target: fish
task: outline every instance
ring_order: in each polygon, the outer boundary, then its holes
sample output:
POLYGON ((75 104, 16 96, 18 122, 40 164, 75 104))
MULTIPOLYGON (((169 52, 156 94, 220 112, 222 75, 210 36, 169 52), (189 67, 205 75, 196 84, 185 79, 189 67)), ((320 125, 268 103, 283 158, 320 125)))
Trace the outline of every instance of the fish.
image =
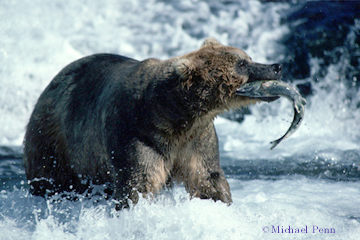
POLYGON ((262 81, 260 80, 245 84, 241 87, 236 90, 236 95, 245 96, 254 98, 258 98, 266 101, 268 99, 272 100, 276 97, 284 97, 288 99, 293 104, 294 112, 294 117, 292 122, 289 128, 285 134, 279 138, 269 143, 272 144, 270 150, 274 149, 280 142, 289 137, 299 128, 304 117, 306 101, 295 88, 288 84, 282 81, 276 80, 266 80, 262 81))

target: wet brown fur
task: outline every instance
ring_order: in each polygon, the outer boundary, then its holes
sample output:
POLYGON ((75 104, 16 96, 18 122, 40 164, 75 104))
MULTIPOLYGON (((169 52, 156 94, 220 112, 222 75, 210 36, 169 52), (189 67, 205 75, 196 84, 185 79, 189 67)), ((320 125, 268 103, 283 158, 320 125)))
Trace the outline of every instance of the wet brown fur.
MULTIPOLYGON (((260 101, 251 98, 236 96, 234 91, 248 81, 251 75, 241 67, 241 62, 252 63, 248 55, 239 49, 222 45, 214 39, 208 38, 200 49, 191 53, 164 61, 156 59, 149 59, 141 62, 116 55, 94 55, 77 61, 64 68, 54 79, 40 97, 29 122, 25 138, 24 159, 27 177, 30 182, 32 193, 39 195, 50 195, 62 191, 71 191, 84 192, 89 186, 89 182, 96 184, 109 184, 113 197, 119 201, 120 207, 128 207, 128 198, 135 204, 138 200, 138 192, 144 196, 157 193, 166 186, 171 186, 173 182, 183 183, 192 197, 209 198, 230 204, 232 200, 229 185, 220 166, 218 143, 213 121, 217 115, 229 109, 238 108, 260 101)), ((260 78, 267 79, 272 77, 260 74, 260 78)))

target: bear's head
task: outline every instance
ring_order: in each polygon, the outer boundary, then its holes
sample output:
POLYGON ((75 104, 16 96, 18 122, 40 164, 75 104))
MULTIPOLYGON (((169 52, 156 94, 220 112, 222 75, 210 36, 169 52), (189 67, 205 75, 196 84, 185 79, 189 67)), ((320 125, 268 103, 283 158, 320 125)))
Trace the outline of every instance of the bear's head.
POLYGON ((235 94, 236 90, 246 83, 259 80, 279 80, 281 76, 281 67, 279 64, 267 65, 253 62, 249 56, 243 51, 237 48, 223 45, 213 38, 207 38, 204 42, 199 50, 190 53, 179 57, 174 61, 175 70, 180 77, 184 89, 189 92, 193 99, 197 97, 198 101, 202 102, 201 106, 207 106, 208 110, 215 109, 228 109, 240 107, 260 101, 260 99, 239 96, 235 94))

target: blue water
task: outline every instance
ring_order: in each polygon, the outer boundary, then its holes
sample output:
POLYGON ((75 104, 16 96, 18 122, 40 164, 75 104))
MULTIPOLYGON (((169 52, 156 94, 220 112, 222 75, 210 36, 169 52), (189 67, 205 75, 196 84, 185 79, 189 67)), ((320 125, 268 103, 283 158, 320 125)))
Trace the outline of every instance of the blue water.
POLYGON ((75 1, 53 0, 1 0, 0 6, 0 239, 358 239, 360 235, 360 112, 359 82, 360 78, 360 2, 316 2, 222 1, 167 1, 113 0, 103 1, 81 0, 75 1), (230 206, 209 200, 191 199, 181 185, 161 193, 151 199, 143 199, 129 210, 115 212, 112 201, 106 201, 99 197, 89 199, 79 194, 78 201, 63 200, 58 197, 48 200, 30 195, 22 163, 22 141, 26 125, 37 98, 53 77, 67 64, 85 55, 102 52, 116 53, 141 60, 150 57, 165 59, 196 50, 207 36, 214 37, 224 44, 239 47, 249 54, 255 62, 270 63, 280 62, 283 66, 283 79, 296 87, 307 100, 305 118, 299 130, 271 151, 269 142, 282 136, 290 125, 293 115, 292 105, 285 99, 251 106, 247 109, 233 111, 216 119, 215 123, 219 138, 222 165, 230 184, 234 203, 230 206), (294 233, 286 233, 288 228, 294 233))

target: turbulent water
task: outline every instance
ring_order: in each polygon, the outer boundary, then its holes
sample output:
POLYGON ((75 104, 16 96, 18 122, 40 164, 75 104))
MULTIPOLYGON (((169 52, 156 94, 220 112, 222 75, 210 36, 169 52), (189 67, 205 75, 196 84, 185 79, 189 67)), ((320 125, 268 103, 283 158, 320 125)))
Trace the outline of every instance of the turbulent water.
POLYGON ((360 4, 355 1, 341 2, 269 1, 169 1, 113 0, 103 1, 81 0, 75 1, 53 0, 1 0, 0 8, 0 239, 358 239, 360 235, 360 92, 360 4), (88 199, 80 195, 75 202, 55 198, 47 201, 29 194, 22 161, 22 141, 26 125, 37 98, 53 77, 67 64, 83 56, 101 52, 117 53, 141 60, 150 57, 165 59, 196 50, 207 36, 214 37, 224 44, 239 47, 249 54, 255 62, 281 63, 283 67, 283 79, 296 87, 307 100, 305 118, 299 130, 271 151, 269 142, 282 136, 290 125, 293 114, 292 106, 285 98, 225 114, 215 120, 220 143, 222 165, 229 181, 234 201, 231 206, 209 200, 191 199, 181 185, 148 199, 143 199, 129 210, 117 212, 113 209, 113 203, 97 197, 88 199))

